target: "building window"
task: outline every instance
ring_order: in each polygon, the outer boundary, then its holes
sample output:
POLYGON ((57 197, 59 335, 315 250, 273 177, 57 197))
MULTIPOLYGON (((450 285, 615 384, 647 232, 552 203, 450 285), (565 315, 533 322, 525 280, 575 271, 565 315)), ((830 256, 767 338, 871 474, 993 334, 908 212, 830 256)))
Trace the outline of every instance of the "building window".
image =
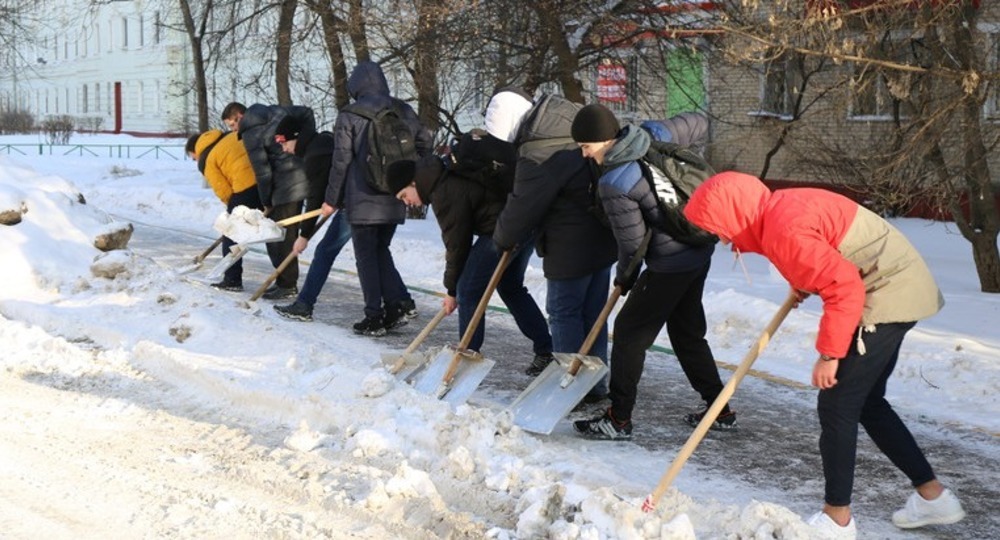
MULTIPOLYGON (((890 68, 884 68, 872 64, 854 63, 850 86, 851 96, 849 118, 868 121, 877 120, 882 121, 891 120, 897 116, 906 117, 912 113, 912 106, 907 101, 898 99, 891 91, 891 82, 889 78, 893 72, 890 68)), ((869 57, 904 64, 908 63, 914 58, 910 48, 911 39, 905 40, 886 40, 877 49, 869 53, 869 57)), ((897 91, 906 91, 899 87, 897 91)))
POLYGON ((801 87, 803 74, 802 56, 785 51, 781 52, 771 51, 767 60, 762 63, 760 69, 760 102, 757 114, 764 116, 771 116, 784 119, 791 119, 795 113, 795 104, 801 87))
POLYGON ((161 40, 161 27, 160 12, 156 11, 154 17, 154 44, 159 44, 161 40))
POLYGON ((121 18, 122 36, 121 44, 123 49, 127 49, 129 45, 128 24, 128 19, 125 17, 121 18))
POLYGON ((94 92, 95 112, 101 112, 101 100, 100 87, 100 83, 95 83, 94 92))
POLYGON ((140 13, 138 23, 138 45, 140 48, 144 46, 144 17, 140 13))
POLYGON ((81 97, 82 105, 82 113, 85 114, 89 113, 88 89, 88 85, 84 84, 82 87, 82 93, 81 97))

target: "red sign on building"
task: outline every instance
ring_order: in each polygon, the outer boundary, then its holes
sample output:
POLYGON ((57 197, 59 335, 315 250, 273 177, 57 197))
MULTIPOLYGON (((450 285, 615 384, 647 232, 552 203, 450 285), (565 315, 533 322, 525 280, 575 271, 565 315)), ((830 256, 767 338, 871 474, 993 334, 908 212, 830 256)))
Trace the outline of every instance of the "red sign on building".
POLYGON ((597 87, 597 95, 599 102, 606 103, 625 103, 627 100, 627 76, 625 67, 623 65, 607 61, 598 66, 597 87))

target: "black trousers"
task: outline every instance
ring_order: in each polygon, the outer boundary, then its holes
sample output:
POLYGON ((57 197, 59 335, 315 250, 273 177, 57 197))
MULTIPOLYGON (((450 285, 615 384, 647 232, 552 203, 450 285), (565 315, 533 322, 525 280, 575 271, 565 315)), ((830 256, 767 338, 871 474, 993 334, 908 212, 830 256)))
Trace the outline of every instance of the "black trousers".
POLYGON ((617 420, 630 419, 635 405, 638 384, 643 370, 646 351, 654 342, 660 330, 665 324, 672 347, 689 382, 705 401, 711 403, 721 392, 723 385, 710 348, 705 338, 707 327, 702 300, 704 285, 710 265, 709 261, 702 268, 682 273, 659 273, 646 270, 641 274, 616 318, 614 326, 614 339, 610 363, 610 398, 612 402, 612 413, 617 420))
MULTIPOLYGON (((292 251, 295 241, 299 234, 299 223, 285 227, 285 235, 283 240, 266 243, 266 247, 269 258, 276 269, 292 251)), ((288 202, 273 206, 268 218, 274 221, 278 221, 301 214, 303 201, 288 202)), ((296 286, 299 274, 299 264, 290 264, 280 273, 275 281, 275 285, 282 288, 291 288, 296 286)))
MULTIPOLYGON (((231 214, 234 209, 238 206, 245 206, 251 209, 261 210, 263 208, 259 196, 259 191, 255 185, 245 190, 238 192, 232 194, 227 204, 227 212, 231 214)), ((242 283, 243 267, 241 259, 227 269, 224 275, 224 281, 227 283, 242 283)), ((222 250, 223 256, 228 255, 235 244, 229 237, 223 237, 222 246, 222 250)))
POLYGON ((888 379, 895 367, 905 333, 914 326, 915 322, 876 324, 874 332, 865 332, 861 335, 867 352, 860 356, 855 342, 846 357, 840 360, 837 375, 837 384, 832 388, 820 391, 818 397, 818 413, 822 431, 819 442, 825 478, 825 503, 835 506, 850 505, 854 478, 859 422, 884 455, 909 478, 914 487, 934 479, 934 472, 908 429, 884 397, 888 379))

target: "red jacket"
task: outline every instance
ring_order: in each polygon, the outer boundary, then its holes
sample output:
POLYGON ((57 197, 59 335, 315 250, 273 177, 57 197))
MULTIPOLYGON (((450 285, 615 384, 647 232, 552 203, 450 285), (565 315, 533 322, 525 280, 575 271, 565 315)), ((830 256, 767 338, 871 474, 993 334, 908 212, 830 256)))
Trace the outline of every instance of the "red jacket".
POLYGON ((696 190, 684 211, 690 221, 732 242, 739 251, 759 253, 768 258, 793 288, 818 295, 823 299, 823 311, 815 348, 822 354, 842 359, 848 352, 852 338, 859 325, 914 321, 937 312, 944 303, 926 265, 902 234, 884 220, 845 197, 826 190, 807 188, 781 190, 773 193, 756 177, 736 172, 725 172, 712 177, 696 190))

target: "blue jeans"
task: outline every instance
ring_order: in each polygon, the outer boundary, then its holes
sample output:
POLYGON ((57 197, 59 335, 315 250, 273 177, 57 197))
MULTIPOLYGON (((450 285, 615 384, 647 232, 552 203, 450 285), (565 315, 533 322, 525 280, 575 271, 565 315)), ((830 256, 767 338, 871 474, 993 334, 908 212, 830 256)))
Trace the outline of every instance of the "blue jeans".
MULTIPOLYGON (((512 255, 510 263, 498 283, 497 291, 513 317, 520 331, 533 342, 534 354, 547 354, 552 352, 552 339, 544 315, 524 285, 524 276, 532 251, 533 242, 523 242, 512 255)), ((477 237, 470 251, 457 284, 457 295, 460 334, 464 336, 473 315, 499 262, 500 256, 491 237, 486 235, 477 237)), ((479 351, 484 341, 485 316, 474 332, 469 349, 479 351)))
MULTIPOLYGON (((608 299, 610 280, 610 266, 606 268, 580 278, 565 280, 548 280, 546 307, 555 352, 578 353, 608 299)), ((607 323, 602 326, 597 338, 588 354, 599 358, 607 365, 608 340, 607 323)), ((595 395, 603 395, 607 393, 607 376, 590 392, 595 395)))
POLYGON ((298 300, 312 307, 315 303, 328 277, 337 256, 351 238, 351 227, 340 211, 329 220, 327 229, 319 243, 315 247, 312 261, 302 288, 298 296, 298 300))
POLYGON ((376 225, 352 225, 352 241, 355 253, 356 265, 365 303, 364 312, 366 317, 385 316, 385 307, 391 307, 411 298, 403 281, 395 266, 390 250, 390 245, 397 226, 393 224, 380 224, 376 225))

